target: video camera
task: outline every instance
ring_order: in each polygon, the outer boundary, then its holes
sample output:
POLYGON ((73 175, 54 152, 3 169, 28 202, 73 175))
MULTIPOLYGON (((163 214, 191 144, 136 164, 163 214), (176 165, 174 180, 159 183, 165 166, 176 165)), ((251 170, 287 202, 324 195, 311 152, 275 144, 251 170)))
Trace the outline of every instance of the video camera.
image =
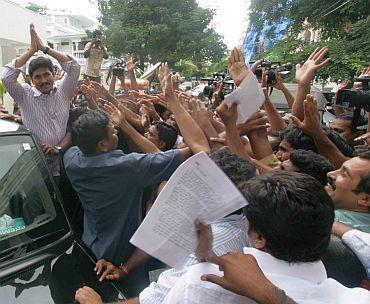
POLYGON ((364 76, 355 80, 362 83, 362 89, 342 89, 338 91, 336 103, 337 106, 344 107, 348 108, 349 107, 361 108, 370 113, 370 92, 369 88, 370 76, 364 76))
POLYGON ((125 64, 123 60, 122 59, 118 59, 114 65, 112 70, 113 72, 113 76, 123 76, 125 72, 125 64))
POLYGON ((202 81, 207 81, 208 85, 204 88, 203 92, 205 96, 209 98, 211 100, 214 93, 217 89, 217 84, 221 81, 223 86, 222 89, 220 99, 223 100, 225 95, 227 95, 231 93, 234 89, 235 85, 233 81, 229 75, 224 72, 220 73, 213 73, 213 77, 201 78, 202 81))
MULTIPOLYGON (((267 70, 268 72, 267 85, 271 86, 277 83, 276 75, 280 73, 280 77, 284 79, 285 78, 289 75, 292 69, 292 65, 291 63, 281 64, 281 62, 271 62, 263 59, 260 64, 257 68, 255 73, 256 77, 260 80, 262 79, 263 70, 267 70)), ((252 61, 248 63, 251 65, 255 63, 255 61, 252 61)))

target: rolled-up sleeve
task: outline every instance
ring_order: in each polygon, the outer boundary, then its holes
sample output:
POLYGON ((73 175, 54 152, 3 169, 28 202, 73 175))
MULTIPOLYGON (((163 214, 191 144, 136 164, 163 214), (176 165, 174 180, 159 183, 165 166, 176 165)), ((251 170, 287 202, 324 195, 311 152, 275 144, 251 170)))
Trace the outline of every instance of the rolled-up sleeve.
POLYGON ((25 73, 26 67, 25 65, 19 68, 15 68, 16 59, 13 60, 13 61, 9 63, 5 66, 3 76, 2 74, 1 80, 4 86, 7 91, 16 102, 20 105, 22 104, 22 103, 25 99, 26 91, 24 87, 17 80, 20 73, 21 72, 25 73))
POLYGON ((342 241, 354 252, 366 269, 368 277, 370 276, 370 234, 354 229, 345 233, 342 237, 342 241))
POLYGON ((70 56, 72 60, 64 62, 60 62, 61 67, 66 73, 67 74, 62 82, 61 86, 63 91, 68 99, 69 99, 74 95, 78 80, 79 79, 81 66, 79 64, 76 60, 76 59, 70 56))

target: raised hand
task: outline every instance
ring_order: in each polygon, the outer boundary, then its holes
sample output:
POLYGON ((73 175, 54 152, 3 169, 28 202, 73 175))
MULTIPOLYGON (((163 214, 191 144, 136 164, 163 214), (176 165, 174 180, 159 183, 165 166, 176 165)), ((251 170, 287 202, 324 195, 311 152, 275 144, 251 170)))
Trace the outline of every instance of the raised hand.
POLYGON ((160 82, 163 89, 167 78, 170 73, 169 67, 167 62, 163 63, 162 64, 158 70, 158 78, 160 82))
POLYGON ((113 123, 119 126, 127 122, 126 119, 125 111, 122 105, 120 105, 117 107, 113 104, 109 102, 106 102, 104 105, 104 109, 110 116, 113 123))
POLYGON ((133 60, 133 58, 131 54, 127 54, 125 57, 125 63, 126 67, 129 72, 133 72, 135 70, 136 66, 136 65, 133 60))
POLYGON ((328 58, 323 61, 322 60, 329 50, 329 49, 325 47, 320 50, 317 47, 315 50, 309 57, 307 61, 301 66, 300 64, 296 65, 296 79, 299 84, 309 84, 313 78, 315 74, 316 71, 320 68, 328 64, 330 60, 330 58, 328 58))
POLYGON ((361 141, 365 141, 367 145, 370 145, 370 132, 367 133, 362 135, 354 139, 356 141, 354 142, 360 143, 361 141))
POLYGON ((87 86, 86 84, 82 84, 80 88, 81 91, 84 95, 86 99, 89 103, 89 107, 92 109, 98 109, 98 99, 96 91, 91 87, 87 86))
POLYGON ((239 103, 239 102, 234 103, 230 109, 225 101, 224 101, 216 108, 216 112, 226 126, 232 125, 234 126, 236 125, 237 117, 237 107, 239 103))
POLYGON ((299 118, 295 117, 297 116, 292 116, 290 117, 293 122, 294 123, 305 133, 308 135, 313 136, 319 134, 323 132, 319 119, 316 100, 312 95, 308 94, 306 97, 306 100, 304 100, 304 118, 302 122, 299 118))
POLYGON ((256 112, 245 122, 241 124, 238 124, 237 126, 240 136, 248 135, 253 132, 258 131, 266 131, 266 130, 269 126, 267 123, 268 120, 265 112, 256 112))
POLYGON ((57 81, 63 79, 64 75, 65 75, 65 71, 64 71, 58 67, 55 73, 54 77, 54 81, 57 81))
POLYGON ((276 83, 272 86, 275 88, 281 91, 285 88, 285 87, 282 81, 280 73, 276 73, 276 83))
POLYGON ((228 58, 228 67, 230 74, 232 77, 236 85, 239 86, 245 77, 248 75, 249 71, 248 67, 246 66, 244 57, 240 48, 234 48, 231 52, 230 56, 228 58))
POLYGON ((31 42, 30 51, 32 51, 34 53, 38 51, 37 36, 34 25, 31 22, 29 29, 30 27, 30 32, 31 42))

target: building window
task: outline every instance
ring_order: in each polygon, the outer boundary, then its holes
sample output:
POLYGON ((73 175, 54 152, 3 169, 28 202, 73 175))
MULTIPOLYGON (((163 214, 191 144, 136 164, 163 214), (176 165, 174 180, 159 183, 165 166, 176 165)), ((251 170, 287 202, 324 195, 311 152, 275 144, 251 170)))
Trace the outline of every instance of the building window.
POLYGON ((67 24, 68 24, 68 18, 64 18, 64 23, 67 24))

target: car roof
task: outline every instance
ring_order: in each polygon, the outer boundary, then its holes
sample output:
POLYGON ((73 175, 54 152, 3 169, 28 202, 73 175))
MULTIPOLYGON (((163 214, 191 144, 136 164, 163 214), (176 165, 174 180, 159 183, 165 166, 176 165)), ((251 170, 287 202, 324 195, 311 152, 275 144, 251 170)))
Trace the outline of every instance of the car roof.
POLYGON ((0 133, 2 133, 15 132, 19 130, 20 126, 19 124, 11 121, 0 119, 0 133))
MULTIPOLYGON (((270 99, 277 109, 286 110, 290 109, 289 108, 284 95, 283 92, 276 89, 275 90, 274 88, 272 94, 268 97, 270 97, 270 99)), ((319 110, 323 110, 325 109, 326 101, 325 97, 321 91, 320 90, 320 89, 315 86, 311 86, 311 93, 316 99, 318 104, 318 108, 319 110)), ((298 84, 294 83, 283 83, 295 98, 296 94, 298 88, 298 84)))

